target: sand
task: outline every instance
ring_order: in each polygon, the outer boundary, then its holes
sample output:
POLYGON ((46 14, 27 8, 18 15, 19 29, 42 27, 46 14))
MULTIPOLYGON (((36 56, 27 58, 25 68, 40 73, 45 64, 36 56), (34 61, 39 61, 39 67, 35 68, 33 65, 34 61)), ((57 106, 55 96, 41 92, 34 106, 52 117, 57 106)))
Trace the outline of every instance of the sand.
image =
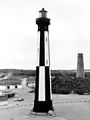
POLYGON ((14 98, 8 99, 8 105, 6 106, 0 106, 0 120, 90 120, 90 95, 76 95, 72 94, 68 95, 53 95, 53 104, 55 111, 53 115, 52 116, 46 115, 38 115, 32 114, 31 109, 32 111, 34 98, 34 93, 29 93, 30 89, 31 88, 21 88, 23 89, 18 89, 14 90, 17 94, 14 98), (24 101, 14 101, 15 98, 24 98, 24 101))

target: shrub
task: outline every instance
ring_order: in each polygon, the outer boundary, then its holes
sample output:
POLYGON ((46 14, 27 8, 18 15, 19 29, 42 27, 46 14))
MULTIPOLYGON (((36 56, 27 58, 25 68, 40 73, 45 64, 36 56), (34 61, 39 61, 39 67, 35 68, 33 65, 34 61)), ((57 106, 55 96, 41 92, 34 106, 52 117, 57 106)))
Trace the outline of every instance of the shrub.
POLYGON ((76 89, 76 94, 83 95, 86 91, 83 89, 76 89))
POLYGON ((66 88, 60 88, 60 94, 70 94, 71 90, 66 88))

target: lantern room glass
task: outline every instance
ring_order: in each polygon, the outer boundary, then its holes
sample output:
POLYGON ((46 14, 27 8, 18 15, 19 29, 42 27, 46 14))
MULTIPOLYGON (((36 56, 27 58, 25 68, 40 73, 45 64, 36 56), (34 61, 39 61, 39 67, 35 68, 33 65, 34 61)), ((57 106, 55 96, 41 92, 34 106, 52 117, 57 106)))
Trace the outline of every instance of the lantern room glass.
POLYGON ((43 10, 45 9, 43 7, 41 11, 39 11, 39 17, 43 17, 46 18, 47 16, 47 11, 43 10))

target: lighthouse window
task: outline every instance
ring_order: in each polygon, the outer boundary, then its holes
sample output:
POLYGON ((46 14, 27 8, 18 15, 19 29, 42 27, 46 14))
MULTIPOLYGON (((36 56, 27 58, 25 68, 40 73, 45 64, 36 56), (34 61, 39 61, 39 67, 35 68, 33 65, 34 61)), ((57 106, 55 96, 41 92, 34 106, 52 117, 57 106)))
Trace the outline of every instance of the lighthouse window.
POLYGON ((39 49, 38 47, 38 51, 39 53, 39 49))
POLYGON ((47 41, 47 36, 46 38, 46 43, 47 41))
POLYGON ((48 64, 48 60, 46 60, 46 64, 48 64))

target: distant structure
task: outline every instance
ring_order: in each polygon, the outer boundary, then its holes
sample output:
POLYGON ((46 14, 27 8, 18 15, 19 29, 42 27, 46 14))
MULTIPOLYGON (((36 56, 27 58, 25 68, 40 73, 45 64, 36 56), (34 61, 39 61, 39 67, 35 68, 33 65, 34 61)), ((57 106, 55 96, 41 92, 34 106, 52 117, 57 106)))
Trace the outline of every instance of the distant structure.
POLYGON ((76 77, 80 77, 84 78, 84 67, 83 54, 82 53, 78 53, 77 62, 77 72, 76 77))
POLYGON ((47 18, 47 11, 43 10, 45 9, 43 7, 41 11, 39 11, 40 17, 36 19, 36 23, 38 26, 38 59, 36 69, 36 78, 35 93, 34 107, 33 110, 34 112, 45 113, 50 112, 48 111, 53 111, 52 99, 51 86, 50 70, 50 55, 49 40, 49 32, 48 27, 50 24, 50 20, 51 19, 47 18))
POLYGON ((27 87, 27 78, 23 78, 21 83, 22 87, 23 88, 27 87))

